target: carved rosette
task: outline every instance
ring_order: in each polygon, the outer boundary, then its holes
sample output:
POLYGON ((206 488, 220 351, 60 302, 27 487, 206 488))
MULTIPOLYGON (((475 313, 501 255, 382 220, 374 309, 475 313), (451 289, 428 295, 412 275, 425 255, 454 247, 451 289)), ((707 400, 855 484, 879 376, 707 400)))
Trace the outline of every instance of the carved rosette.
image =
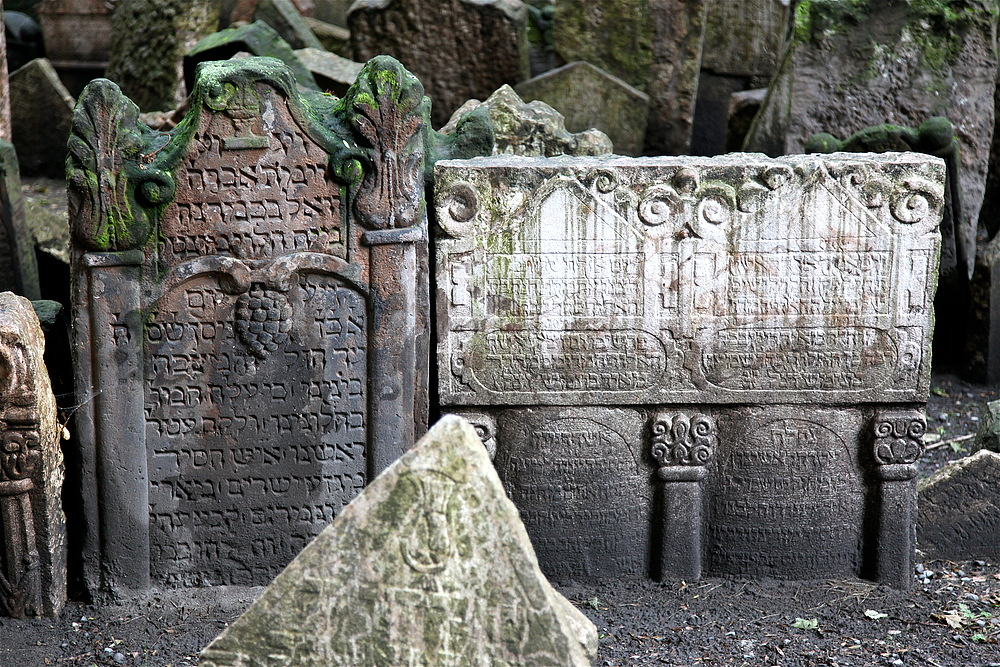
POLYGON ((882 411, 876 413, 872 425, 872 450, 879 477, 888 481, 905 481, 915 477, 917 470, 915 463, 924 452, 923 436, 926 431, 926 420, 922 412, 910 410, 882 411))
POLYGON ((138 107, 122 93, 116 84, 105 79, 98 79, 89 84, 82 93, 73 114, 72 129, 68 144, 67 172, 69 185, 70 218, 74 237, 86 250, 102 252, 131 250, 143 247, 150 236, 158 210, 173 197, 175 188, 170 173, 149 166, 155 155, 166 142, 167 137, 151 130, 140 121, 138 107))
POLYGON ((655 417, 651 427, 651 456, 659 467, 658 476, 665 481, 698 481, 705 476, 705 467, 712 459, 717 442, 717 429, 714 419, 707 415, 696 413, 690 415, 679 413, 674 415, 660 414, 655 417))
POLYGON ((292 318, 292 308, 286 295, 281 292, 269 289, 259 283, 254 283, 249 290, 237 299, 234 311, 234 327, 236 336, 248 349, 250 353, 262 361, 271 353, 276 351, 288 341, 292 318))
POLYGON ((419 222, 423 209, 423 173, 425 154, 424 135, 429 126, 430 100, 424 96, 421 83, 397 61, 387 56, 379 56, 367 62, 343 102, 349 122, 365 150, 363 178, 357 187, 354 198, 354 210, 363 226, 374 231, 410 227, 419 222))

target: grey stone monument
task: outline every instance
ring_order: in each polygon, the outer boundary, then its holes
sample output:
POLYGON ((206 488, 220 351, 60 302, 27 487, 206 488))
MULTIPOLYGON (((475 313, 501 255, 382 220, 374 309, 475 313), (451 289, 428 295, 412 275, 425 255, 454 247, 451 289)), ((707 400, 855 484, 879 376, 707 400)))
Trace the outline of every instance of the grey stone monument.
POLYGON ((33 239, 26 222, 16 150, 10 142, 0 139, 0 291, 10 291, 34 300, 40 299, 39 279, 33 239))
POLYGON ((291 73, 277 60, 259 57, 200 65, 189 114, 169 135, 155 132, 137 122, 137 108, 107 79, 91 83, 76 108, 68 171, 73 235, 73 314, 77 392, 85 399, 75 421, 84 460, 87 582, 93 591, 124 591, 152 586, 261 585, 270 581, 365 485, 404 451, 426 427, 427 337, 426 228, 424 185, 429 103, 419 82, 390 57, 370 61, 343 99, 298 91, 291 73))
POLYGON ((923 414, 929 385, 932 308, 946 177, 942 160, 914 154, 765 158, 758 156, 674 159, 496 157, 439 163, 436 169, 438 358, 440 404, 474 421, 494 442, 496 467, 525 520, 545 573, 556 578, 725 575, 795 577, 866 576, 901 588, 910 585, 915 514, 914 463, 922 450, 923 414))
POLYGON ((206 667, 253 665, 384 667, 390 665, 434 665, 445 667, 476 665, 529 665, 590 666, 597 653, 597 630, 591 622, 548 584, 541 572, 516 508, 507 497, 475 430, 456 416, 445 416, 415 447, 377 478, 301 553, 250 608, 203 651, 200 664, 206 667))
POLYGON ((920 549, 930 558, 953 560, 986 559, 994 560, 1000 556, 1000 504, 996 492, 1000 484, 1000 454, 983 448, 969 457, 950 463, 919 484, 919 519, 917 535, 920 549))

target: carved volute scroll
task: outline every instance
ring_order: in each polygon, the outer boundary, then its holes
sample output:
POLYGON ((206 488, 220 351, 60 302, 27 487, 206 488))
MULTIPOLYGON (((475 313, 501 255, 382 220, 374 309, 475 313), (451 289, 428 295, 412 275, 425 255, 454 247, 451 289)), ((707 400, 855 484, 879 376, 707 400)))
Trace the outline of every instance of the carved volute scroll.
POLYGON ((350 123, 360 142, 366 149, 364 176, 355 195, 354 210, 363 226, 375 230, 395 229, 411 227, 420 220, 424 207, 421 187, 425 152, 424 133, 429 127, 430 101, 424 95, 423 85, 395 60, 386 56, 378 56, 367 63, 343 101, 350 123))
POLYGON ((914 410, 884 410, 877 412, 872 424, 873 448, 872 450, 875 462, 881 467, 899 468, 899 474, 908 475, 907 479, 917 474, 914 465, 924 451, 923 436, 926 431, 926 418, 922 413, 914 410))

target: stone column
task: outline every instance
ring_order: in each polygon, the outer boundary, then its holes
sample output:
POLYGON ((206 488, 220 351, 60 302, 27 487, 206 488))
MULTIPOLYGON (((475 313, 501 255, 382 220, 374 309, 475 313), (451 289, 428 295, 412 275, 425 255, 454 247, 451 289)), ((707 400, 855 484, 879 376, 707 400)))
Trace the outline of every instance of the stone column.
POLYGON ((872 425, 873 449, 878 485, 878 533, 876 578, 881 583, 905 590, 912 588, 914 558, 916 515, 916 487, 914 481, 917 471, 916 462, 924 451, 922 438, 926 430, 926 420, 922 412, 915 410, 881 410, 875 413, 872 425))
POLYGON ((660 579, 674 577, 686 580, 700 579, 702 558, 701 537, 703 523, 701 482, 707 475, 707 464, 711 461, 717 440, 715 421, 709 416, 695 413, 670 415, 661 413, 655 416, 651 429, 651 455, 658 466, 657 477, 662 483, 662 544, 660 562, 660 579))

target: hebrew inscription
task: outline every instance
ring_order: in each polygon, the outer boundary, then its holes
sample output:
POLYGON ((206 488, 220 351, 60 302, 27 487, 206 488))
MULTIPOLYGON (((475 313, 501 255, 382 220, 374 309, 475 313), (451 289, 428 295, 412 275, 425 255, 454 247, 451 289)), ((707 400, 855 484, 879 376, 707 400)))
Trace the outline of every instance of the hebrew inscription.
POLYGON ((885 156, 748 158, 540 159, 501 157, 439 163, 436 174, 437 214, 445 234, 438 257, 438 281, 446 297, 441 304, 440 387, 443 403, 457 405, 714 402, 914 401, 927 394, 930 360, 926 350, 939 242, 937 227, 944 204, 943 163, 916 155, 885 156))

